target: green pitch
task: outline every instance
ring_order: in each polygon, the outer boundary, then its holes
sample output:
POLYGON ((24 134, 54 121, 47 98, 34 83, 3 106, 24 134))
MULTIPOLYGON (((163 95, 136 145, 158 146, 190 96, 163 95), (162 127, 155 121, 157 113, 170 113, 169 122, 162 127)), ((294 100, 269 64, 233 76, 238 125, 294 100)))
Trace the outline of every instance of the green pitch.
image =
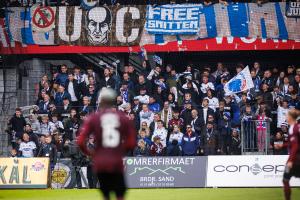
MULTIPOLYGON (((127 200, 199 200, 203 199, 208 200, 283 200, 282 188, 234 188, 236 189, 229 188, 218 188, 214 189, 132 189, 128 191, 127 196, 127 200)), ((49 189, 41 190, 33 190, 30 189, 26 190, 0 190, 0 199, 3 200, 100 200, 102 199, 98 190, 87 189, 53 190, 49 189)), ((296 188, 292 190, 293 194, 293 200, 300 200, 300 188, 296 188)))

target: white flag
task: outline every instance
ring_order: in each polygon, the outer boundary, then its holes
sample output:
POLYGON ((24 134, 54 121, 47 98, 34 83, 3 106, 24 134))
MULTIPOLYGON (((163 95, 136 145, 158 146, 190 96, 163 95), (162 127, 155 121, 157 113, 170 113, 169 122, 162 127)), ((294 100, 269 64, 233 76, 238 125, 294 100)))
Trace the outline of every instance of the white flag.
POLYGON ((226 94, 238 93, 249 89, 253 88, 254 86, 248 65, 245 68, 234 77, 230 80, 224 85, 224 90, 226 94))

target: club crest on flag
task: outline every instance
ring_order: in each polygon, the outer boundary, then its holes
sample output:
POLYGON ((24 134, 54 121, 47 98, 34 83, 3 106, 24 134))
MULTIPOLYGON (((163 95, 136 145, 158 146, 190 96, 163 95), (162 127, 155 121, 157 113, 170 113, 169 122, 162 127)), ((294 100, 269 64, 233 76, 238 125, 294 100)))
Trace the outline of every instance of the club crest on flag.
POLYGON ((249 89, 253 88, 254 86, 249 69, 248 65, 247 67, 243 69, 243 70, 230 80, 224 85, 224 90, 226 94, 238 93, 249 89))

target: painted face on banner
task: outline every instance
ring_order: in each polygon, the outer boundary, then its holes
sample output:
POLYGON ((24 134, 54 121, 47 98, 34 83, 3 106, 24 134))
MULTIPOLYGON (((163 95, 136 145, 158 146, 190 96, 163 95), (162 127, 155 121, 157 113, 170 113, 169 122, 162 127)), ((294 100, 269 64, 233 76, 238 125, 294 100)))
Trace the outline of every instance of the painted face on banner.
POLYGON ((90 43, 95 45, 102 44, 106 44, 108 41, 108 35, 111 30, 111 21, 112 19, 111 12, 108 8, 104 7, 96 7, 89 10, 87 17, 87 21, 88 39, 90 43))

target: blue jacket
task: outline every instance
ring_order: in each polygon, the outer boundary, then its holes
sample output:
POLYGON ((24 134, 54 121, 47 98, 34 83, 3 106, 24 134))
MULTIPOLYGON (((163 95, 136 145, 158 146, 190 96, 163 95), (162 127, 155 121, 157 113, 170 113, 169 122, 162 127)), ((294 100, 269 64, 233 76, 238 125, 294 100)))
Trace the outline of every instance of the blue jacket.
POLYGON ((240 124, 240 109, 237 103, 235 103, 235 102, 231 104, 232 113, 233 113, 232 119, 231 124, 232 122, 232 126, 239 126, 240 124))
POLYGON ((68 79, 68 74, 66 73, 59 73, 56 78, 55 83, 59 84, 60 85, 64 85, 65 86, 68 79))
POLYGON ((56 106, 62 106, 63 104, 63 99, 65 98, 69 98, 67 99, 71 100, 71 98, 70 94, 66 91, 62 94, 63 93, 56 93, 55 96, 54 101, 56 106))
POLYGON ((79 107, 78 111, 79 113, 83 112, 87 114, 89 114, 93 112, 94 112, 94 108, 91 106, 90 105, 85 107, 82 105, 83 106, 79 107))
POLYGON ((183 155, 188 156, 195 156, 199 147, 199 139, 198 134, 197 136, 194 132, 190 135, 192 136, 188 136, 188 134, 185 134, 182 139, 182 143, 181 143, 183 155))
POLYGON ((143 139, 147 146, 148 144, 149 148, 152 144, 152 141, 148 138, 147 137, 143 138, 141 138, 138 134, 137 141, 140 141, 138 140, 143 139))
POLYGON ((49 112, 49 108, 50 110, 49 105, 52 103, 49 102, 46 107, 46 110, 45 107, 45 102, 43 101, 41 101, 38 106, 39 108, 39 114, 48 114, 49 112))
POLYGON ((151 103, 153 104, 149 104, 149 110, 150 110, 155 113, 160 112, 160 104, 158 103, 151 103))

